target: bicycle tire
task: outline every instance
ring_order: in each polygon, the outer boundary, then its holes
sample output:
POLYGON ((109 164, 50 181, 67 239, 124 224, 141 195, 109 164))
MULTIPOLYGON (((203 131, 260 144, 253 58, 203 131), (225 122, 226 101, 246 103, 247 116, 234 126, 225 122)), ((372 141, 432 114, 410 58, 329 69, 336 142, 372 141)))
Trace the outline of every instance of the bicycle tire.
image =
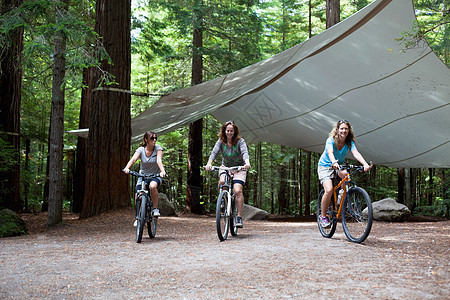
POLYGON ((227 217, 228 193, 228 191, 221 191, 218 197, 217 203, 216 206, 216 221, 217 233, 220 241, 224 241, 227 239, 229 227, 229 218, 227 217))
POLYGON ((334 208, 334 202, 331 200, 326 213, 326 216, 328 216, 330 223, 331 221, 331 226, 327 228, 322 227, 320 223, 320 218, 322 210, 321 207, 322 201, 322 197, 324 193, 324 192, 323 188, 319 194, 317 204, 317 214, 316 214, 319 230, 323 237, 330 238, 334 235, 337 225, 336 211, 334 208))
POLYGON ((238 231, 238 227, 235 224, 235 218, 237 215, 237 209, 235 199, 232 199, 232 206, 231 204, 232 210, 230 220, 229 222, 230 226, 230 232, 232 236, 237 236, 238 231))
POLYGON ((351 187, 348 191, 344 201, 344 210, 342 218, 342 223, 345 234, 350 242, 361 243, 368 237, 372 226, 373 218, 373 210, 369 195, 365 190, 359 187, 351 187))
POLYGON ((152 214, 153 208, 153 204, 152 206, 151 201, 148 206, 148 214, 149 218, 147 224, 148 234, 150 238, 154 238, 156 235, 157 223, 158 217, 154 217, 152 214))
POLYGON ((141 243, 146 215, 147 198, 145 195, 141 195, 143 196, 140 196, 139 207, 139 211, 137 220, 136 237, 136 241, 137 243, 141 243))

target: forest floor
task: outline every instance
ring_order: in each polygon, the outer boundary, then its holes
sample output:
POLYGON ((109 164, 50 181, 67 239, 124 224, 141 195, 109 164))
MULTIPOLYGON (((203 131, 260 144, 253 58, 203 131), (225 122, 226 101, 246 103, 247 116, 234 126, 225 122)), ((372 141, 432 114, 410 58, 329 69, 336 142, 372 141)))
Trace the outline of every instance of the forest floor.
POLYGON ((246 221, 236 237, 230 237, 224 242, 219 242, 215 228, 215 219, 210 216, 181 215, 177 217, 159 217, 156 238, 150 239, 147 234, 140 245, 135 242, 135 229, 132 224, 134 212, 129 208, 80 221, 75 214, 64 214, 64 225, 46 230, 46 214, 30 214, 22 215, 30 227, 30 235, 0 239, 0 299, 149 299, 155 297, 161 299, 330 299, 450 299, 450 221, 389 223, 376 221, 367 240, 362 245, 348 242, 339 223, 334 238, 328 239, 321 237, 315 222, 283 219, 272 221, 246 221))

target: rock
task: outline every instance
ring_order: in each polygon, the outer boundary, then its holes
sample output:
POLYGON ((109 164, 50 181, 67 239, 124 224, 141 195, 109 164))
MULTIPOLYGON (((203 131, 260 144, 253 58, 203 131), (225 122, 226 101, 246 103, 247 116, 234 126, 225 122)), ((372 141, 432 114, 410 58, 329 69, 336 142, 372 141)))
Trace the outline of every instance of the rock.
POLYGON ((373 209, 373 216, 374 220, 380 221, 401 222, 406 221, 408 217, 409 217, 411 213, 407 206, 396 202, 393 198, 387 198, 382 200, 378 201, 372 203, 373 209))
POLYGON ((0 237, 9 237, 22 235, 27 234, 28 230, 27 225, 21 217, 11 210, 7 209, 2 209, 4 210, 0 210, 0 237))
POLYGON ((178 216, 176 212, 174 204, 168 199, 167 195, 163 193, 159 193, 158 207, 160 212, 161 216, 178 216))
POLYGON ((269 218, 269 214, 265 211, 261 209, 249 205, 245 205, 244 203, 243 211, 242 212, 243 220, 268 220, 269 218))

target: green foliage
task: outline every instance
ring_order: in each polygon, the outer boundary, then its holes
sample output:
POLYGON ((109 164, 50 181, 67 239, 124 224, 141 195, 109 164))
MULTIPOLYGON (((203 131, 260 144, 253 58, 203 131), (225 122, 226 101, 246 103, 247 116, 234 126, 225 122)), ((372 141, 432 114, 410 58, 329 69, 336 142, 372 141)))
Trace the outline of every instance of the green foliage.
POLYGON ((413 25, 410 31, 404 33, 398 40, 403 43, 405 50, 413 48, 422 47, 425 40, 448 67, 450 63, 449 55, 450 51, 450 26, 450 4, 448 0, 415 0, 414 4, 416 16, 416 20, 413 25))
POLYGON ((416 207, 413 212, 414 215, 421 215, 448 219, 450 218, 449 213, 450 203, 450 199, 448 198, 446 199, 437 199, 435 204, 431 206, 424 206, 416 207))

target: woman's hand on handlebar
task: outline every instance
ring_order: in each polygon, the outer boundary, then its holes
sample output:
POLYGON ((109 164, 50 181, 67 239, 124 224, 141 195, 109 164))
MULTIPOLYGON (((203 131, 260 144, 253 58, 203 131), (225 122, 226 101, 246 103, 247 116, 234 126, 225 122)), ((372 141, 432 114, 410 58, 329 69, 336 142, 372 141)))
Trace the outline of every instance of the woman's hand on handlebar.
POLYGON ((129 168, 125 167, 122 171, 127 174, 129 174, 130 170, 129 168))
POLYGON ((210 164, 208 164, 204 166, 205 170, 207 171, 211 171, 212 169, 212 165, 210 164))
POLYGON ((161 171, 163 172, 160 172, 160 177, 163 178, 166 176, 166 172, 165 171, 161 171))

